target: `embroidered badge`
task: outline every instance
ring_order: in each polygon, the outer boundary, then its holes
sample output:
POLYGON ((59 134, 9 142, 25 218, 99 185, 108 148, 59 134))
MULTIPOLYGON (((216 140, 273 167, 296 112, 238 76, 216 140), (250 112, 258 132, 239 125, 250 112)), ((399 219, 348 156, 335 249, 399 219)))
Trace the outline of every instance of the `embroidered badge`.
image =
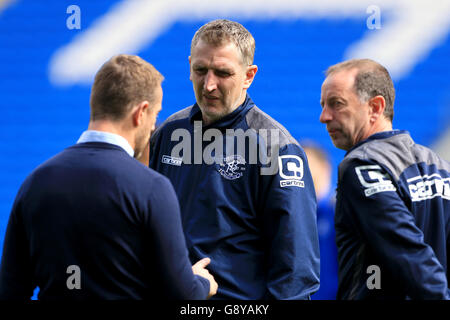
POLYGON ((238 155, 234 155, 224 158, 223 164, 219 164, 219 166, 218 170, 221 175, 228 180, 235 180, 243 176, 243 171, 245 171, 245 160, 242 156, 238 155))

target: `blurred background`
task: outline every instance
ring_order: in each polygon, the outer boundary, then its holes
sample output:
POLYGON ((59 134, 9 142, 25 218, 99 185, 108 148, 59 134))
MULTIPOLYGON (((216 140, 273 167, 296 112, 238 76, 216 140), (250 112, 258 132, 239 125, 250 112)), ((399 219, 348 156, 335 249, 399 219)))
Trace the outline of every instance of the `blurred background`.
POLYGON ((356 57, 369 57, 385 65, 393 77, 397 95, 395 105, 394 128, 408 130, 416 142, 433 149, 450 161, 450 4, 450 0, 422 1, 351 0, 277 1, 236 0, 218 1, 188 0, 82 0, 60 1, 28 0, 0 0, 0 241, 0 252, 9 215, 16 193, 26 176, 43 161, 76 142, 89 120, 89 95, 94 76, 99 67, 115 53, 137 54, 154 65, 165 77, 163 107, 159 117, 161 122, 171 114, 195 102, 189 75, 188 59, 191 39, 197 29, 210 19, 225 18, 240 22, 252 33, 256 41, 255 63, 260 68, 248 93, 258 106, 286 127, 296 139, 320 146, 328 154, 331 165, 331 183, 328 192, 331 197, 336 184, 336 170, 345 153, 333 147, 324 126, 318 121, 320 113, 320 90, 326 68, 345 59, 356 57))

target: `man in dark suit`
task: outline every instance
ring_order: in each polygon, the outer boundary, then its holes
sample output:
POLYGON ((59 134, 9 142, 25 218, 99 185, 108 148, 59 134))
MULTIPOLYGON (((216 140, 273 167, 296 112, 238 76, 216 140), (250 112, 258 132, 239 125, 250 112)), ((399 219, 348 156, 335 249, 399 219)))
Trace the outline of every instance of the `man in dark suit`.
POLYGON ((138 156, 148 143, 162 102, 162 76, 153 66, 136 56, 118 55, 106 62, 96 75, 91 95, 91 117, 88 130, 83 133, 76 145, 70 147, 43 163, 28 176, 18 192, 8 223, 0 269, 0 299, 30 299, 36 286, 40 288, 38 299, 48 300, 67 299, 136 299, 157 298, 182 299, 204 299, 216 293, 217 283, 205 268, 210 260, 206 257, 191 267, 182 230, 178 201, 172 186, 168 179, 139 163, 133 156, 138 156))

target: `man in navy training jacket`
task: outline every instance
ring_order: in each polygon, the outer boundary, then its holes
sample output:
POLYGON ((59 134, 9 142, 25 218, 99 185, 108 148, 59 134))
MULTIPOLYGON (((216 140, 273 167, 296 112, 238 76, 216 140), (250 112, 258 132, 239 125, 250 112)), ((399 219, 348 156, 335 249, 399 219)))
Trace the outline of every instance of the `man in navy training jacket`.
POLYGON ((322 87, 320 121, 325 124, 333 145, 348 152, 339 166, 335 223, 339 265, 339 279, 337 299, 449 299, 448 276, 450 225, 450 164, 440 158, 429 149, 414 142, 407 131, 393 130, 392 126, 395 92, 392 80, 387 70, 377 62, 367 59, 344 61, 328 68, 322 87))
POLYGON ((183 234, 177 197, 168 179, 139 163, 133 156, 139 156, 149 140, 158 113, 161 109, 163 77, 153 66, 136 56, 120 55, 113 57, 103 65, 96 75, 91 94, 91 116, 88 130, 83 133, 77 143, 48 160, 32 172, 21 186, 12 209, 6 233, 0 271, 0 299, 29 300, 36 285, 40 288, 38 298, 44 300, 75 299, 204 299, 216 293, 217 283, 205 268, 209 261, 208 257, 191 267, 183 234))
POLYGON ((316 220, 316 201, 313 184, 306 157, 300 145, 287 130, 257 107, 247 93, 257 71, 257 66, 253 64, 255 45, 253 37, 241 24, 226 20, 215 20, 204 25, 195 34, 191 44, 190 75, 196 99, 195 104, 170 116, 153 134, 150 145, 150 167, 168 177, 174 187, 180 202, 182 221, 191 261, 211 256, 210 270, 221 285, 215 298, 220 299, 307 299, 319 288, 319 250, 316 220))

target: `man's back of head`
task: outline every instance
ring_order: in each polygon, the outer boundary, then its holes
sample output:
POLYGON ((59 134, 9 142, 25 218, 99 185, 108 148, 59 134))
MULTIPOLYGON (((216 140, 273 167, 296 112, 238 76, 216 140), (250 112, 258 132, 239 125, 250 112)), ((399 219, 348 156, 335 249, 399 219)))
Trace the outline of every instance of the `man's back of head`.
POLYGON ((161 84, 164 78, 152 65, 137 56, 121 54, 113 57, 104 64, 96 74, 90 97, 91 113, 91 121, 102 120, 107 119, 113 121, 121 120, 134 105, 142 101, 147 101, 151 104, 156 100, 155 91, 161 84))

